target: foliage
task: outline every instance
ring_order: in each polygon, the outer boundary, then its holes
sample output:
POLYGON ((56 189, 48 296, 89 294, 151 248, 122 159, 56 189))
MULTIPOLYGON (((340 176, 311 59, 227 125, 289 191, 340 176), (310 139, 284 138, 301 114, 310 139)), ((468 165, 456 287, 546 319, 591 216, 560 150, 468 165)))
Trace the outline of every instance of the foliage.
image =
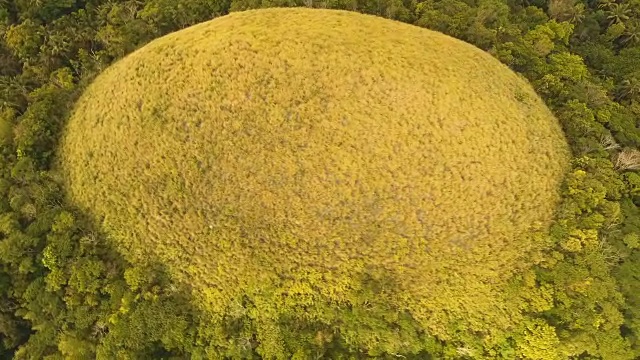
POLYGON ((632 168, 614 167, 622 150, 631 155, 640 145, 638 78, 640 4, 636 1, 532 0, 429 1, 393 0, 270 1, 226 0, 135 0, 48 1, 0 0, 0 249, 0 357, 35 358, 257 358, 266 351, 282 351, 280 357, 346 359, 367 357, 433 359, 455 358, 496 359, 540 358, 629 359, 640 357, 639 245, 640 240, 640 174, 632 168), (304 319, 297 313, 285 314, 277 320, 261 315, 270 305, 239 297, 220 320, 193 309, 191 291, 170 278, 162 267, 155 264, 132 265, 122 259, 101 234, 61 197, 60 179, 50 171, 59 133, 73 103, 89 82, 115 60, 161 35, 237 10, 273 6, 302 6, 345 9, 386 17, 441 31, 485 49, 528 79, 560 120, 575 157, 563 190, 563 200, 548 236, 539 236, 549 249, 531 256, 538 266, 514 274, 509 292, 519 295, 523 321, 508 333, 485 336, 462 326, 449 329, 456 337, 443 342, 415 329, 402 312, 382 306, 393 298, 376 284, 385 277, 360 277, 361 289, 355 299, 367 305, 362 312, 344 307, 338 312, 322 311, 324 318, 304 319), (405 354, 388 353, 389 349, 404 347, 405 354), (373 333, 395 334, 377 341, 373 333), (341 329, 326 325, 341 318, 341 329), (394 321, 396 325, 387 328, 384 321, 394 321))

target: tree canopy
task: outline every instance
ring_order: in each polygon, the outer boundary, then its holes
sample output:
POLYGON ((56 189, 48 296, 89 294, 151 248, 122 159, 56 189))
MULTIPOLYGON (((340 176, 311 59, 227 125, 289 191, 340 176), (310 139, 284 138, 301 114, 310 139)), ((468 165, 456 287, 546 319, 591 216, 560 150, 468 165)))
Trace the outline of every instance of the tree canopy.
POLYGON ((353 1, 137 0, 46 1, 0 0, 0 289, 0 352, 3 357, 22 359, 99 358, 306 358, 533 359, 633 359, 640 356, 640 294, 638 273, 640 261, 640 155, 640 95, 638 80, 640 2, 636 1, 502 0, 353 1), (341 322, 337 327, 326 326, 327 322, 301 319, 299 312, 270 317, 268 304, 242 297, 224 318, 216 318, 198 308, 198 294, 185 282, 176 280, 174 272, 158 262, 132 263, 123 257, 84 210, 66 202, 64 180, 54 167, 61 136, 73 108, 85 88, 112 63, 160 36, 236 11, 267 7, 313 7, 350 10, 388 18, 449 34, 483 49, 526 79, 558 119, 571 148, 570 168, 561 188, 562 198, 549 231, 536 235, 543 249, 528 260, 535 265, 514 271, 505 288, 523 319, 508 331, 487 336, 460 322, 447 329, 448 338, 421 331, 406 313, 398 312, 385 288, 385 278, 375 271, 365 272, 359 296, 361 307, 321 308, 316 311, 341 322))

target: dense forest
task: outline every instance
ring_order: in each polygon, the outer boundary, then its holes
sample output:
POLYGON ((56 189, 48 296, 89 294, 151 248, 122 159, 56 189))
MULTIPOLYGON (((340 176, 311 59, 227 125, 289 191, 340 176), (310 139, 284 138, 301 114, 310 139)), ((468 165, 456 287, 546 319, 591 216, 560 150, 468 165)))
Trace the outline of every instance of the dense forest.
MULTIPOLYGON (((640 1, 510 0, 345 1, 161 0, 0 0, 0 235, 0 357, 22 359, 260 358, 273 356, 274 351, 265 347, 250 318, 256 304, 243 304, 243 313, 223 323, 213 322, 192 305, 189 288, 172 280, 161 264, 133 265, 124 260, 82 212, 66 204, 60 176, 54 171, 57 145, 70 112, 84 88, 108 65, 159 36, 232 12, 263 7, 296 6, 344 9, 385 17, 446 33, 485 50, 530 81, 560 121, 574 154, 554 224, 546 238, 549 250, 536 260, 536 267, 513 278, 513 288, 521 297, 521 309, 527 319, 507 337, 490 340, 461 328, 448 340, 420 336, 386 339, 388 349, 396 348, 395 340, 414 351, 399 354, 368 346, 357 333, 381 325, 358 322, 357 314, 345 314, 345 330, 280 321, 286 332, 276 358, 338 358, 585 359, 640 359, 640 149, 640 1)), ((382 314, 389 309, 371 307, 382 314)))

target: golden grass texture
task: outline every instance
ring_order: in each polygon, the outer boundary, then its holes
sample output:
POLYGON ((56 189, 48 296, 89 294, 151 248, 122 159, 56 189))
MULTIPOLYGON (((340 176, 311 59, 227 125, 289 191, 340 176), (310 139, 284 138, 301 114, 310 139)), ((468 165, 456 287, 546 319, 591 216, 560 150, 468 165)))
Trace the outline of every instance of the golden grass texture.
POLYGON ((286 308, 305 307, 308 316, 314 316, 309 306, 319 302, 341 306, 353 303, 365 271, 383 272, 394 286, 380 290, 393 295, 393 307, 409 312, 431 333, 446 339, 449 324, 464 321, 467 328, 478 332, 507 327, 518 317, 517 305, 510 304, 502 285, 517 271, 531 264, 530 254, 541 246, 532 235, 548 226, 559 198, 558 190, 568 159, 568 149, 557 121, 527 83, 482 50, 442 34, 380 18, 342 11, 299 9, 270 9, 235 13, 159 38, 104 71, 80 99, 63 137, 59 159, 71 200, 91 213, 130 260, 157 259, 168 265, 174 276, 192 285, 207 310, 220 314, 245 293, 272 305, 274 315, 286 308))

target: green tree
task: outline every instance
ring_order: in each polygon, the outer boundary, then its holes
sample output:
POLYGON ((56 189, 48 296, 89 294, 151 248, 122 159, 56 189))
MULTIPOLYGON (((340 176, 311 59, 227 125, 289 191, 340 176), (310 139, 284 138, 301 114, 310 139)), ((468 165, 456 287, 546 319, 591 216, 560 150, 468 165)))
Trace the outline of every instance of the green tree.
POLYGON ((35 21, 28 19, 18 25, 12 25, 6 32, 5 37, 6 45, 15 56, 25 63, 34 62, 39 52, 41 44, 42 46, 44 28, 36 23, 35 21))
POLYGON ((609 26, 616 24, 623 23, 630 19, 629 17, 631 10, 628 3, 614 3, 607 4, 606 8, 607 14, 607 18, 609 26))

